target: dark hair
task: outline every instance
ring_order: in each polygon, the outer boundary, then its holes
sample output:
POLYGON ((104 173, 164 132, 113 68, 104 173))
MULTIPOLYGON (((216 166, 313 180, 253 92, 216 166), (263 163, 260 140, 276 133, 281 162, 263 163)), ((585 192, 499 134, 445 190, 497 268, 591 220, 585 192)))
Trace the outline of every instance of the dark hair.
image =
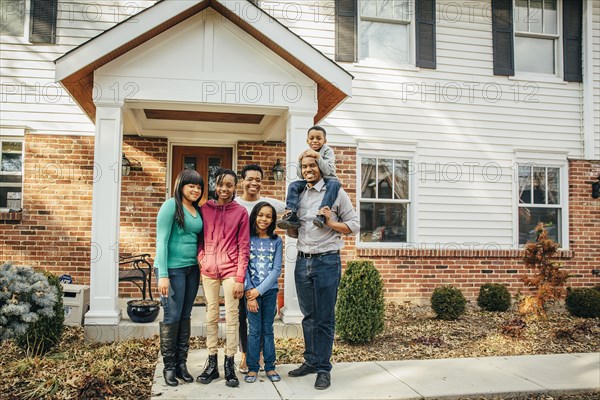
POLYGON ((249 164, 245 166, 244 166, 241 172, 241 176, 243 180, 244 179, 246 178, 247 171, 256 171, 260 172, 261 176, 261 180, 264 176, 264 174, 263 170, 259 165, 255 164, 249 164))
POLYGON ((249 218, 250 228, 250 236, 258 236, 256 228, 256 222, 258 214, 261 209, 266 206, 270 208, 272 212, 272 219, 271 223, 267 228, 267 233, 271 239, 275 239, 279 236, 274 233, 276 227, 276 223, 277 215, 275 208, 269 203, 265 201, 261 201, 254 206, 251 213, 249 218))
MULTIPOLYGON (((214 176, 215 182, 215 186, 220 185, 222 184, 223 180, 226 175, 230 175, 233 176, 234 180, 234 185, 237 186, 238 181, 238 177, 236 173, 232 170, 223 168, 219 168, 215 171, 214 176)), ((215 195, 214 196, 216 201, 218 198, 218 194, 216 190, 215 191, 215 195)), ((232 199, 235 198, 235 191, 234 189, 232 199)))
POLYGON ((204 192, 204 182, 202 177, 197 171, 189 169, 183 169, 176 178, 174 196, 176 207, 175 218, 179 227, 185 230, 185 224, 183 207, 182 202, 182 191, 184 186, 188 184, 193 184, 201 186, 201 194, 197 201, 192 203, 195 209, 199 211, 199 204, 204 192))
POLYGON ((307 135, 311 130, 315 130, 320 131, 323 133, 324 137, 326 137, 326 131, 323 127, 316 125, 314 126, 313 126, 307 130, 307 135))

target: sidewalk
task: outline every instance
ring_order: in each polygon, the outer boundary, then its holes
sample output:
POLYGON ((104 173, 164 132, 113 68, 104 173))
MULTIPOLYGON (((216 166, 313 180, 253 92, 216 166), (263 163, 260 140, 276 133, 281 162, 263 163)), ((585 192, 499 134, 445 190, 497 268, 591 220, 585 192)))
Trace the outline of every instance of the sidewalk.
MULTIPOLYGON (((261 371, 256 383, 248 384, 243 381, 243 375, 239 373, 240 387, 232 389, 225 386, 222 369, 223 354, 219 353, 221 378, 208 385, 193 383, 170 387, 166 386, 162 377, 162 358, 156 368, 151 399, 204 399, 208 400, 235 399, 293 400, 316 399, 362 400, 381 399, 430 399, 544 393, 584 392, 597 391, 600 399, 600 353, 585 353, 504 357, 347 363, 335 364, 332 373, 332 385, 328 390, 320 391, 313 389, 315 374, 299 378, 290 378, 286 374, 297 365, 277 365, 277 371, 282 375, 282 381, 272 384, 261 371)), ((204 349, 191 352, 188 361, 188 368, 195 377, 201 373, 208 353, 204 349)))

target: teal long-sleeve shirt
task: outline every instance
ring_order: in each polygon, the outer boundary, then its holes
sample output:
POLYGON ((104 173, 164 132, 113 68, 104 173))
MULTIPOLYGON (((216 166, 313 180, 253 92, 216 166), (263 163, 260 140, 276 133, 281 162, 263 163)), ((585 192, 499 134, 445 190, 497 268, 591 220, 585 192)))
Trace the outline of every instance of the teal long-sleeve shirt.
POLYGON ((176 205, 175 200, 172 198, 164 202, 159 211, 157 218, 156 254, 155 265, 158 269, 159 277, 168 277, 168 269, 182 268, 198 264, 197 257, 198 237, 201 233, 203 228, 203 223, 201 215, 198 210, 195 217, 183 206, 184 214, 185 230, 179 227, 175 219, 175 215, 176 205))

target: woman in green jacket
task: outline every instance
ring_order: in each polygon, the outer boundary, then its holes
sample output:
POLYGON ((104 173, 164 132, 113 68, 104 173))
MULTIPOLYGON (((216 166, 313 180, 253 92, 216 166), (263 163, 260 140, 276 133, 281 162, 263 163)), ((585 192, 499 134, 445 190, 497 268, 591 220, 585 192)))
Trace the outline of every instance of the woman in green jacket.
POLYGON ((159 211, 157 218, 156 256, 155 263, 159 291, 164 314, 163 320, 160 324, 160 344, 164 365, 163 374, 166 384, 170 386, 178 386, 177 377, 187 383, 193 382, 193 378, 189 373, 186 366, 191 330, 190 318, 193 305, 199 286, 200 272, 197 259, 198 238, 203 229, 203 222, 198 204, 203 195, 204 183, 200 174, 193 170, 185 169, 177 177, 174 196, 164 202, 159 211))

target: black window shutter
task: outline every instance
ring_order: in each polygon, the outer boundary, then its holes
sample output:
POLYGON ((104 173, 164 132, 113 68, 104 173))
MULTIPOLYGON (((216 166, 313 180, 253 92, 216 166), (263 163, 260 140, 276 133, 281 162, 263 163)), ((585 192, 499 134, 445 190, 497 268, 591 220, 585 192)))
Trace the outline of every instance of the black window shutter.
POLYGON ((563 52, 564 80, 574 82, 582 82, 582 32, 583 4, 581 0, 565 0, 563 3, 563 52))
POLYGON ((335 0, 335 60, 342 62, 355 62, 357 59, 356 55, 357 19, 357 0, 335 0))
POLYGON ((514 75, 514 61, 513 38, 513 13, 512 0, 492 0, 492 23, 493 45, 493 65, 494 75, 503 75, 510 76, 514 75))
POLYGON ((32 0, 31 5, 30 41, 32 43, 56 43, 57 6, 58 0, 32 0))
POLYGON ((416 22, 416 67, 436 69, 436 64, 436 4, 435 0, 415 0, 416 22))

